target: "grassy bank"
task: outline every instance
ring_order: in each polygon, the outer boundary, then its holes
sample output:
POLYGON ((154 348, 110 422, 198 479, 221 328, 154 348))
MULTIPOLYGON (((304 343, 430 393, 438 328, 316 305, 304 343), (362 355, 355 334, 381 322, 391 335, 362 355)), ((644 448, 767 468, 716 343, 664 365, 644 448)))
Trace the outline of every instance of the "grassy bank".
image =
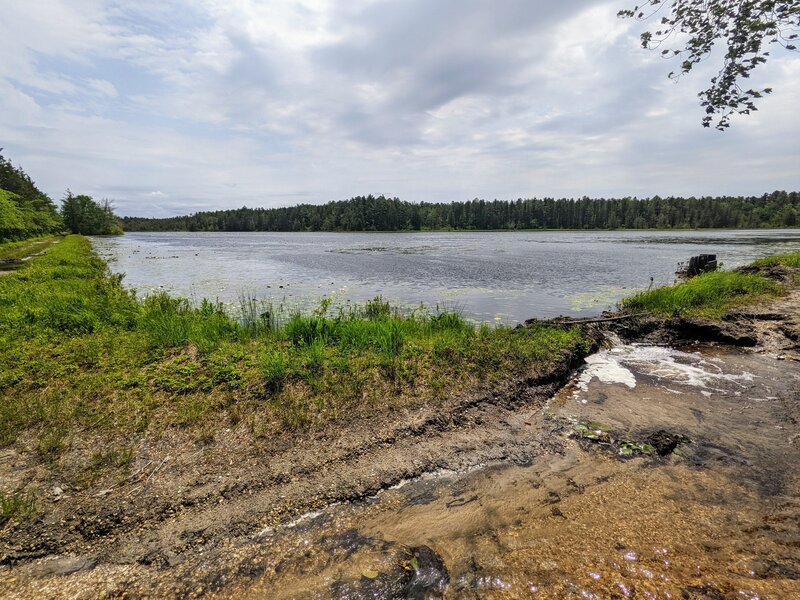
POLYGON ((800 252, 795 252, 767 257, 755 261, 752 265, 759 268, 781 266, 793 268, 800 268, 800 252))
POLYGON ((398 313, 378 299, 356 309, 331 315, 324 303, 314 315, 294 315, 282 324, 255 303, 246 304, 243 319, 233 319, 218 305, 205 301, 199 307, 163 294, 138 301, 91 251, 88 240, 71 235, 0 282, 0 445, 17 444, 55 465, 70 446, 87 435, 105 438, 103 449, 84 459, 81 477, 129 465, 139 437, 181 427, 201 441, 210 441, 221 428, 242 427, 256 440, 294 429, 320 427, 332 420, 432 402, 533 370, 542 370, 587 343, 578 331, 542 325, 517 329, 473 326, 454 313, 407 316, 398 313))
POLYGON ((622 304, 625 309, 633 311, 645 311, 664 316, 694 316, 718 320, 734 307, 753 303, 781 294, 784 288, 780 283, 757 272, 761 268, 780 266, 795 268, 800 267, 800 252, 764 258, 754 262, 751 267, 755 268, 755 272, 723 271, 708 273, 693 278, 685 282, 640 293, 625 299, 622 304))

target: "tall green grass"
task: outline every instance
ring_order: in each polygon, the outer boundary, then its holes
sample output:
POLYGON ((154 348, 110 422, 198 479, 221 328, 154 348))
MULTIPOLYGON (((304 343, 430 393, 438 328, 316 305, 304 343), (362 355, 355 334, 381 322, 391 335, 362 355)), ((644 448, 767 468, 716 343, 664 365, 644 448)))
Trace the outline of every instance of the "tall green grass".
MULTIPOLYGON (((11 275, 0 278, 0 446, 22 439, 46 461, 56 463, 75 438, 85 432, 108 437, 107 451, 125 453, 137 435, 170 427, 183 427, 207 442, 220 427, 243 426, 257 439, 288 429, 320 426, 333 419, 431 402, 535 370, 543 370, 566 354, 585 347, 586 342, 578 330, 543 325, 521 328, 474 326, 454 312, 402 314, 379 297, 361 306, 334 309, 326 299, 310 314, 285 314, 252 298, 242 298, 238 313, 230 314, 219 303, 204 301, 198 304, 160 294, 140 299, 123 288, 120 277, 112 276, 84 238, 71 235, 11 275)), ((90 460, 82 470, 98 470, 90 460)))
POLYGON ((752 266, 761 268, 762 267, 784 266, 792 268, 800 268, 800 252, 796 252, 792 253, 787 253, 763 258, 757 260, 752 263, 752 266))
POLYGON ((732 307, 753 301, 760 297, 778 295, 781 291, 781 285, 758 274, 719 271, 704 274, 673 286, 668 286, 637 294, 624 300, 623 305, 626 309, 648 311, 656 314, 668 316, 699 316, 716 319, 720 318, 732 307))
POLYGON ((242 326, 231 318, 224 310, 223 305, 205 300, 197 307, 193 307, 187 299, 173 298, 164 293, 146 297, 142 303, 136 328, 145 335, 153 347, 178 347, 190 344, 207 353, 220 345, 222 341, 239 339, 242 334, 251 333, 247 326, 242 326))
POLYGON ((88 241, 75 237, 69 237, 52 248, 44 255, 28 262, 17 273, 0 278, 0 330, 13 329, 16 334, 31 335, 45 331, 80 334, 92 332, 100 328, 111 326, 132 327, 139 309, 130 293, 122 289, 120 277, 111 276, 103 262, 90 252, 88 241))

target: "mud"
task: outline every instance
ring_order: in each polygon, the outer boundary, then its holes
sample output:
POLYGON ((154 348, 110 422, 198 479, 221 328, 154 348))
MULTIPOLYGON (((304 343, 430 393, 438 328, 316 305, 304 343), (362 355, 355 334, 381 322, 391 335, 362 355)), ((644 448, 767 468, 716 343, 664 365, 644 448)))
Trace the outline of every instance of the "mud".
POLYGON ((250 548, 235 550, 265 572, 218 591, 218 597, 338 598, 409 597, 480 598, 580 597, 589 598, 794 598, 800 593, 797 571, 800 564, 800 449, 797 444, 800 364, 782 363, 766 355, 726 348, 687 348, 681 351, 647 346, 623 346, 603 351, 636 379, 633 387, 619 381, 592 379, 583 390, 578 377, 528 420, 555 423, 565 446, 559 454, 535 457, 528 465, 492 464, 468 473, 438 473, 380 493, 375 499, 330 508, 300 522, 265 532, 250 548), (374 583, 394 579, 415 548, 423 546, 437 554, 449 583, 442 591, 439 580, 418 596, 374 583), (650 440, 655 450, 648 455, 623 456, 618 445, 588 443, 575 434, 580 423, 598 423, 613 439, 650 440), (667 370, 662 352, 674 360, 667 370))
MULTIPOLYGON (((221 431, 211 446, 199 445, 175 432, 142 442, 130 477, 76 491, 24 453, 5 448, 0 455, 0 486, 16 490, 37 481, 46 505, 41 519, 4 526, 0 543, 0 596, 13 598, 66 597, 460 598, 483 597, 791 598, 800 595, 800 430, 797 423, 800 382, 800 297, 796 291, 765 308, 742 310, 717 327, 727 336, 734 327, 756 340, 750 351, 718 343, 737 338, 708 334, 708 328, 647 320, 613 327, 614 332, 637 344, 619 342, 592 356, 587 367, 573 376, 583 357, 567 356, 559 367, 467 398, 453 398, 441 404, 337 423, 325 431, 285 435, 259 444, 240 430, 221 431), (580 424, 598 425, 598 440, 584 436, 580 424), (692 336, 706 341, 698 346, 681 343, 692 336)), ((100 442, 86 438, 84 451, 100 442)))

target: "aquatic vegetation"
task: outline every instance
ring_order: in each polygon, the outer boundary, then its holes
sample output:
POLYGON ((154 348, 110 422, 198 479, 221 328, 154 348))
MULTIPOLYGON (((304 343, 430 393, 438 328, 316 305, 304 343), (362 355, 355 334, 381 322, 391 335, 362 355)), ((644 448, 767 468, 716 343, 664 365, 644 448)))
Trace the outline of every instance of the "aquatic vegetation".
POLYGON ((782 289, 780 284, 757 274, 733 271, 706 273, 676 285, 658 288, 631 296, 623 301, 624 308, 633 311, 646 311, 665 316, 698 316, 719 319, 732 307, 751 302, 760 297, 778 295, 782 289))
POLYGON ((600 442, 606 442, 610 443, 611 439, 609 435, 609 428, 598 422, 592 421, 590 422, 578 422, 573 428, 577 436, 582 439, 587 439, 600 442))
POLYGON ((645 455, 651 455, 655 452, 655 448, 651 445, 647 443, 642 443, 630 441, 621 441, 619 445, 618 451, 621 456, 633 456, 642 454, 645 455))
MULTIPOLYGON (((57 463, 79 433, 108 437, 110 449, 130 445, 132 435, 178 427, 207 442, 219 428, 238 426, 247 428, 255 440, 289 429, 321 427, 331 419, 347 418, 431 402, 512 377, 543 369, 573 352, 584 352, 588 344, 579 330, 540 324, 522 328, 475 326, 454 312, 404 313, 378 298, 364 305, 334 309, 324 300, 312 314, 282 314, 274 307, 243 297, 239 314, 227 312, 221 304, 205 300, 196 304, 160 293, 140 299, 121 286, 121 277, 112 276, 84 238, 71 235, 0 282, 0 444, 8 445, 22 436, 44 461, 57 463)), ((127 454, 98 457, 93 471, 131 460, 127 454)))
POLYGON ((676 451, 678 445, 690 442, 687 437, 679 434, 674 434, 661 430, 649 436, 643 441, 616 438, 610 427, 596 421, 578 421, 573 424, 573 437, 600 445, 612 450, 621 457, 646 456, 660 455, 665 456, 676 451))

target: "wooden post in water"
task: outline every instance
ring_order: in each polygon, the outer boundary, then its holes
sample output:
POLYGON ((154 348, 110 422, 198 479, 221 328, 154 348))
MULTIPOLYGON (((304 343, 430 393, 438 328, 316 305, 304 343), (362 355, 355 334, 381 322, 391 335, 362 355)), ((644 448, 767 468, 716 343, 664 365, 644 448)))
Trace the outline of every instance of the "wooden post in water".
POLYGON ((694 277, 703 273, 716 271, 718 267, 717 258, 716 254, 701 254, 701 255, 690 257, 688 264, 683 271, 679 271, 678 274, 690 278, 694 277))

